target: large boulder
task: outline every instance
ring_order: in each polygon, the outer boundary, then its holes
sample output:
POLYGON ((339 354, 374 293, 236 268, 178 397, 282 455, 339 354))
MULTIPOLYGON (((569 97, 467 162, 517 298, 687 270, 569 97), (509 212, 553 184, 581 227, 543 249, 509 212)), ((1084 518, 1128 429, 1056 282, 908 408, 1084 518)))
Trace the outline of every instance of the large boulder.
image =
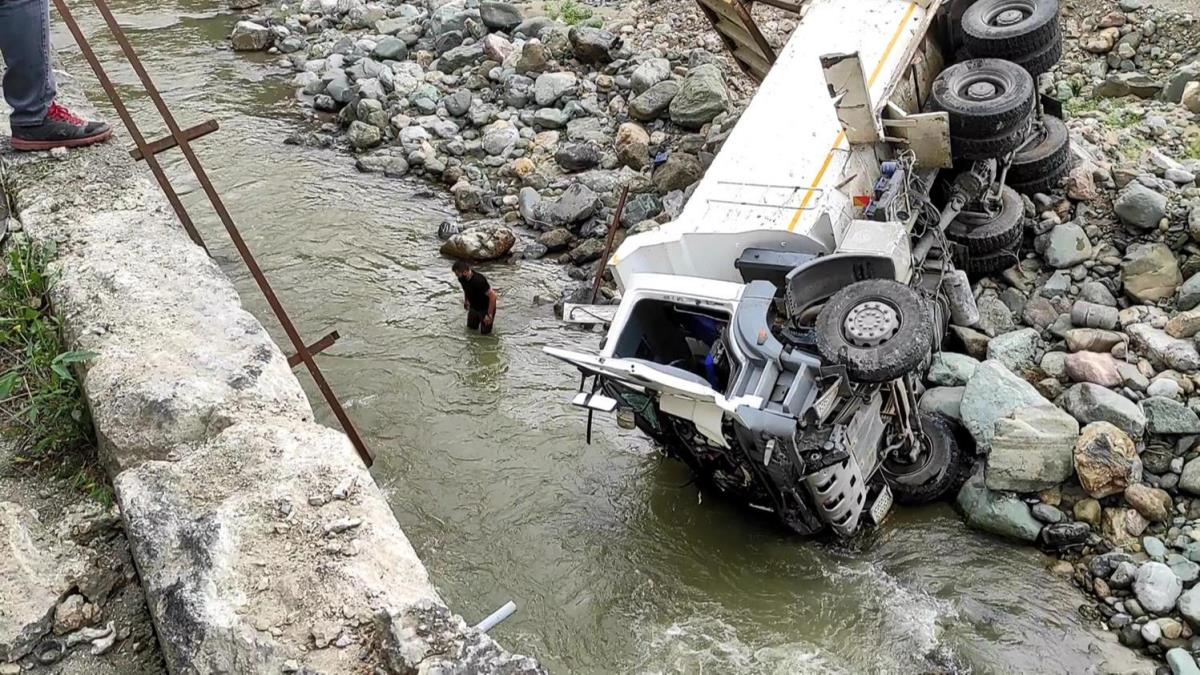
POLYGON ((1086 425, 1097 421, 1109 422, 1135 438, 1141 438, 1145 430, 1146 421, 1145 416, 1135 403, 1115 392, 1091 383, 1079 383, 1068 389, 1059 403, 1082 424, 1086 425))
POLYGON ((1010 416, 996 420, 986 465, 986 485, 989 489, 1031 492, 1057 486, 1070 477, 1073 472, 1073 454, 1079 434, 1078 421, 1054 405, 1040 405, 1016 409, 1010 416))
POLYGON ((382 131, 378 127, 358 121, 353 121, 347 131, 347 138, 353 147, 357 150, 365 150, 380 144, 382 141, 382 131))
POLYGON ((475 43, 470 45, 461 45, 448 50, 437 60, 436 69, 441 72, 449 74, 481 61, 484 57, 484 49, 482 43, 475 43))
POLYGON ((997 361, 986 361, 978 366, 964 390, 960 408, 963 424, 973 436, 980 451, 987 452, 990 448, 997 420, 1007 417, 1020 408, 1048 405, 1048 401, 1040 395, 1034 387, 997 361))
POLYGON ((1162 90, 1162 84, 1141 73, 1133 72, 1111 73, 1101 84, 1094 89, 1094 95, 1099 98, 1119 98, 1132 95, 1144 99, 1152 98, 1162 90))
POLYGON ((1184 93, 1188 85, 1200 81, 1200 60, 1182 65, 1169 76, 1162 95, 1163 99, 1170 102, 1178 103, 1182 102, 1184 93))
POLYGON ((1021 500, 1011 496, 993 492, 986 487, 982 472, 978 472, 969 479, 960 490, 956 502, 971 527, 1002 536, 1029 542, 1035 541, 1042 527, 1041 523, 1032 516, 1029 506, 1021 500))
POLYGON ((963 386, 971 379, 980 363, 979 361, 967 355, 943 351, 934 355, 926 375, 927 381, 933 385, 953 387, 963 386))
POLYGON ((1189 372, 1200 369, 1200 354, 1194 341, 1174 338, 1161 329, 1155 328, 1149 324, 1142 323, 1126 326, 1126 332, 1130 337, 1134 349, 1142 353, 1153 363, 1159 366, 1183 372, 1189 372))
POLYGON ((1035 365, 1041 343, 1039 332, 1033 328, 1025 328, 998 335, 989 341, 987 349, 987 358, 1001 363, 1012 371, 1019 373, 1030 369, 1035 365))
POLYGON ((1066 375, 1071 382, 1087 382, 1106 387, 1114 387, 1123 384, 1123 379, 1111 354, 1099 352, 1082 351, 1067 354, 1063 362, 1066 375))
POLYGON ((1134 582, 1134 591, 1138 601, 1144 610, 1157 614, 1164 614, 1172 610, 1182 591, 1182 583, 1175 573, 1165 564, 1151 561, 1144 563, 1139 567, 1134 582))
POLYGON ((1047 263, 1052 267, 1059 269, 1070 268, 1091 258, 1093 250, 1091 243, 1083 229, 1077 224, 1068 222, 1057 225, 1047 236, 1042 254, 1047 263))
POLYGON ((631 81, 631 86, 635 94, 641 94, 652 86, 670 78, 671 74, 671 66, 670 61, 664 58, 651 58, 637 66, 630 77, 631 81))
POLYGON ((519 131, 511 122, 504 120, 497 120, 483 130, 482 141, 483 148, 487 154, 494 156, 503 156, 510 152, 520 139, 519 131))
POLYGON ((263 51, 270 47, 272 40, 272 34, 269 28, 250 21, 238 21, 231 35, 232 48, 236 51, 263 51))
POLYGON ((443 243, 440 252, 444 255, 453 258, 475 260, 489 260, 499 258, 507 254, 512 248, 516 240, 514 233, 506 227, 495 225, 487 225, 470 228, 452 236, 443 243))
POLYGON ((692 70, 680 85, 678 92, 670 102, 669 111, 672 122, 685 128, 698 129, 728 109, 730 105, 730 98, 719 68, 713 64, 704 64, 692 70))
POLYGON ((1157 228, 1161 220, 1165 216, 1168 200, 1166 196, 1154 190, 1135 180, 1130 182, 1118 195, 1114 201, 1114 210, 1118 216, 1125 224, 1147 230, 1157 228))
POLYGON ((1169 247, 1161 243, 1130 245, 1121 266, 1122 278, 1125 291, 1131 298, 1144 303, 1151 303, 1172 297, 1182 282, 1182 276, 1175 255, 1169 247))
POLYGON ((391 60, 396 61, 402 61, 408 58, 408 51, 407 44, 402 40, 396 37, 388 35, 384 37, 377 42, 372 54, 374 58, 383 61, 391 60))
POLYGON ((1089 424, 1083 428, 1077 441, 1074 453, 1074 466, 1081 485, 1088 494, 1097 499, 1121 492, 1142 479, 1142 464, 1133 441, 1124 431, 1107 422, 1100 421, 1089 424))

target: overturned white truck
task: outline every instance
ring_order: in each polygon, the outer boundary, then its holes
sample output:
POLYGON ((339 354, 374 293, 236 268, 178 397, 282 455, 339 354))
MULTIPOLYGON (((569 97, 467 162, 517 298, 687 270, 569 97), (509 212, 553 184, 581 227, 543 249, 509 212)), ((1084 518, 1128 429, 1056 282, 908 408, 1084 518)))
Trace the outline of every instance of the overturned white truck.
POLYGON ((635 426, 692 469, 709 487, 775 516, 794 532, 848 535, 883 518, 893 503, 934 500, 958 488, 970 462, 946 419, 918 413, 921 376, 951 323, 968 326, 978 320, 967 277, 998 272, 1016 262, 1024 231, 1021 192, 1047 191, 1066 173, 1069 153, 1065 126, 1036 95, 1034 78, 1052 66, 1062 53, 1057 0, 984 0, 944 3, 934 0, 811 0, 782 53, 751 53, 757 31, 742 0, 701 0, 702 6, 743 67, 767 76, 677 220, 625 240, 608 263, 623 295, 597 352, 545 349, 583 372, 577 404, 593 412, 616 412, 624 427, 635 426))

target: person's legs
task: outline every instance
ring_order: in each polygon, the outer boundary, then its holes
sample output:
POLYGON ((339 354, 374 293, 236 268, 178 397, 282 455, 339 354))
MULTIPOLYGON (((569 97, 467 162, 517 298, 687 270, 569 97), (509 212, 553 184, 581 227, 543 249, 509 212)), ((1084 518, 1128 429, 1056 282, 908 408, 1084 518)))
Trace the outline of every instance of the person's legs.
POLYGON ((50 53, 48 0, 0 0, 0 47, 6 66, 3 82, 4 96, 13 111, 10 119, 12 126, 36 126, 43 123, 56 96, 56 85, 51 65, 50 53))
POLYGON ((491 334, 493 329, 494 323, 494 316, 492 323, 481 322, 480 329, 480 333, 483 335, 487 335, 491 334))
POLYGON ((475 330, 480 328, 482 321, 482 315, 474 310, 469 310, 467 317, 467 327, 470 329, 475 330))

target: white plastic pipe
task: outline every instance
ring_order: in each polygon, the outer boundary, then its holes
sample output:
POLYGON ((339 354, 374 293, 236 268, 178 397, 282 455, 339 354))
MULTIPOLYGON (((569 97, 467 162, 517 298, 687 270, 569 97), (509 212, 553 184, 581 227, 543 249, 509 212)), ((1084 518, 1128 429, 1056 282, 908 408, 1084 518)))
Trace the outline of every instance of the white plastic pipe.
POLYGON ((514 602, 509 601, 490 615, 474 626, 475 630, 486 633, 492 628, 513 615, 517 610, 517 606, 514 602))

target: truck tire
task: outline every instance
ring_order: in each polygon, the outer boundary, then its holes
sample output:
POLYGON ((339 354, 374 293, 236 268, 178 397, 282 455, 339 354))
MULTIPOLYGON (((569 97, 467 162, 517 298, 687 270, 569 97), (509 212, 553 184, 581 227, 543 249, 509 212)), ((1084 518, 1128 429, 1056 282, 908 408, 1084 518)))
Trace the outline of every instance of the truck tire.
POLYGON ((947 226, 946 231, 947 238, 966 247, 971 255, 980 255, 992 253, 1013 247, 1021 239, 1024 222, 1024 208, 1019 194, 1010 187, 1004 186, 1001 190, 999 211, 991 217, 962 214, 947 226))
POLYGON ((948 497, 956 493, 966 479, 970 461, 957 442, 951 423, 940 415, 921 414, 921 424, 924 432, 922 441, 923 451, 914 463, 909 463, 894 457, 885 458, 882 467, 883 475, 898 503, 912 505, 925 504, 948 497))
POLYGON ((1012 58, 1011 60, 1021 66, 1035 78, 1051 70, 1060 60, 1063 52, 1063 48, 1061 35, 1057 35, 1041 50, 1025 56, 1012 58))
POLYGON ((969 277, 975 279, 999 273, 1020 262, 1019 246, 1014 246, 989 253, 974 255, 969 255, 964 259, 955 259, 955 266, 966 272, 969 277))
POLYGON ((1058 14, 1059 10, 1059 0, 979 0, 964 12, 961 25, 963 34, 964 45, 971 54, 980 57, 993 57, 1014 60, 1037 52, 1053 40, 1061 39, 1058 14))
POLYGON ((816 346, 821 357, 826 363, 844 366, 850 378, 856 381, 872 383, 889 382, 917 368, 930 350, 933 342, 933 324, 927 304, 919 294, 908 286, 890 279, 871 279, 853 283, 834 294, 818 314, 816 325, 816 346))
POLYGON ((1024 124, 1034 109, 1035 89, 1032 76, 1018 65, 1009 61, 985 58, 968 60, 945 69, 934 81, 929 99, 931 110, 948 112, 951 136, 964 139, 985 139, 1005 136, 1024 124))
MULTIPOLYGON (((1068 131, 1064 122, 1058 118, 1046 114, 1033 128, 1032 133, 1035 137, 1030 144, 1020 149, 1014 156, 1006 177, 1006 182, 1014 187, 1045 183, 1055 187, 1069 169, 1070 152, 1068 131)), ((1028 194, 1028 190, 1020 190, 1028 194)))
POLYGON ((968 138, 951 136, 951 147, 953 159, 957 162, 961 161, 968 163, 972 161, 1004 157, 1022 146, 1028 134, 1028 124, 1023 124, 1013 130, 998 136, 983 138, 968 138))

